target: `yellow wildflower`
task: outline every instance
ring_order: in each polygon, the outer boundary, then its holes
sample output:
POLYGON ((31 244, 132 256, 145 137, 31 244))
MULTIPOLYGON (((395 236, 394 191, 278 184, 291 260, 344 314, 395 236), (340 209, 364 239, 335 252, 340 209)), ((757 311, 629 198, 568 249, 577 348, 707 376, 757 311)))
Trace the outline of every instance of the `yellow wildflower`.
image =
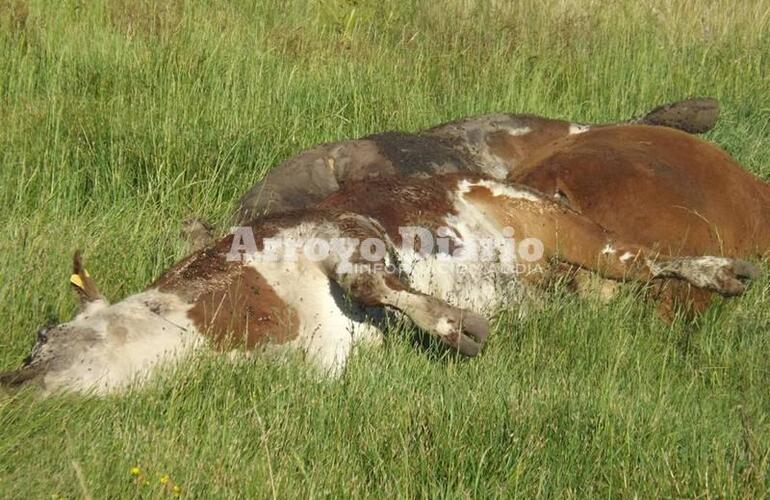
POLYGON ((140 475, 141 471, 141 469, 137 466, 135 466, 130 469, 130 474, 135 477, 140 475))

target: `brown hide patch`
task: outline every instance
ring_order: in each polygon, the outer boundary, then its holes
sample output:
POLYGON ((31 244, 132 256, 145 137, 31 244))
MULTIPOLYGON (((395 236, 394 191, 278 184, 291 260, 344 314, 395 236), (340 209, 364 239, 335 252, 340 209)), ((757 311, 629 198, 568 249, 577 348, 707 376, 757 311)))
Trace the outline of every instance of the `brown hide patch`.
POLYGON ((558 141, 542 150, 508 180, 528 185, 550 195, 563 191, 571 205, 624 240, 660 248, 663 252, 674 255, 712 255, 744 256, 762 252, 770 246, 770 190, 767 183, 748 173, 732 158, 716 146, 686 133, 665 127, 636 126, 601 127, 558 141))
MULTIPOLYGON (((610 236, 606 230, 591 220, 552 200, 544 197, 535 200, 519 197, 515 193, 496 195, 484 187, 474 187, 464 195, 466 201, 473 203, 487 217, 499 226, 512 228, 514 239, 520 243, 527 238, 535 238, 542 243, 544 252, 541 259, 531 263, 520 260, 519 264, 528 266, 530 271, 535 271, 538 264, 546 265, 554 258, 575 264, 588 269, 595 269, 600 266, 605 277, 622 277, 627 273, 636 277, 646 276, 647 267, 636 269, 634 260, 624 263, 614 254, 604 254, 603 250, 610 241, 610 236)), ((626 247, 617 242, 614 245, 621 256, 626 249, 635 253, 636 247, 626 247)))
MULTIPOLYGON (((269 342, 280 344, 293 340, 298 334, 298 323, 296 311, 280 299, 273 289, 255 269, 237 262, 227 262, 226 254, 232 246, 233 236, 231 235, 220 240, 214 245, 191 255, 170 269, 152 285, 162 292, 175 294, 193 306, 188 314, 202 334, 212 339, 214 346, 223 350, 239 347, 251 348, 269 342)), ((266 224, 255 229, 255 237, 260 246, 263 238, 273 235, 277 229, 276 225, 266 224)))
POLYGON ((689 320, 696 318, 710 306, 714 293, 709 290, 697 288, 687 282, 668 279, 670 280, 655 280, 648 295, 656 302, 658 312, 664 320, 671 322, 679 313, 689 320))
POLYGON ((239 347, 250 349, 268 343, 280 345, 295 339, 298 335, 299 321, 296 311, 280 299, 274 290, 256 270, 247 266, 241 266, 241 272, 224 287, 208 291, 199 296, 193 307, 188 314, 202 333, 212 339, 214 345, 221 350, 227 350, 239 347))
POLYGON ((417 226, 432 230, 445 225, 447 216, 456 213, 453 204, 453 191, 459 179, 473 177, 466 174, 450 174, 438 177, 426 178, 412 177, 408 178, 396 177, 385 178, 349 184, 320 203, 317 208, 343 212, 352 212, 376 220, 384 229, 394 243, 400 244, 401 238, 398 228, 406 226, 417 226))
POLYGON ((176 294, 186 301, 193 302, 203 293, 208 290, 221 288, 231 281, 233 276, 239 272, 240 263, 226 261, 226 254, 232 246, 233 236, 229 235, 223 238, 213 245, 190 255, 170 268, 149 287, 156 287, 163 292, 176 294))

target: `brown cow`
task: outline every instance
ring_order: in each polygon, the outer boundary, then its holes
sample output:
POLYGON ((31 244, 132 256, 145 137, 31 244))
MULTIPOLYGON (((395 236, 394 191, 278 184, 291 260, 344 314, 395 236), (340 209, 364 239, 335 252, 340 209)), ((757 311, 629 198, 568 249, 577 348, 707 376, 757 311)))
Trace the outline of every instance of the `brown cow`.
MULTIPOLYGON (((524 114, 507 114, 497 113, 462 119, 416 133, 385 132, 358 139, 319 145, 287 160, 269 171, 264 179, 251 188, 238 202, 234 222, 246 222, 257 216, 312 206, 350 182, 393 175, 431 175, 456 172, 480 173, 501 180, 554 140, 579 134, 589 129, 605 127, 611 125, 588 125, 524 114)), ((681 129, 691 133, 701 133, 712 128, 719 114, 719 104, 713 99, 701 98, 682 101, 657 108, 640 118, 624 121, 625 125, 638 123, 664 126, 681 129)))
MULTIPOLYGON (((640 126, 599 128, 555 141, 532 156, 509 175, 509 180, 530 186, 552 196, 612 231, 621 238, 638 242, 670 255, 711 254, 735 257, 766 257, 770 251, 770 184, 746 171, 724 151, 712 144, 671 128, 640 126)), ((695 315, 710 304, 710 294, 702 290, 693 290, 681 283, 655 292, 663 315, 668 318, 683 304, 685 314, 695 315)), ((586 282, 584 274, 578 273, 574 283, 579 289, 586 282)))
POLYGON ((37 383, 48 393, 59 390, 110 392, 126 387, 129 383, 208 344, 223 351, 242 346, 247 350, 292 348, 301 351, 326 374, 340 374, 356 342, 377 340, 381 334, 371 310, 386 307, 403 315, 462 354, 477 355, 488 334, 487 320, 479 314, 517 303, 527 283, 547 273, 552 262, 563 262, 595 271, 607 278, 646 281, 656 278, 680 280, 726 295, 739 295, 756 271, 749 263, 721 257, 659 257, 651 248, 619 240, 596 223, 558 202, 535 191, 472 174, 449 174, 430 178, 391 177, 349 185, 314 208, 260 218, 172 267, 146 290, 109 306, 76 255, 71 281, 83 302, 83 309, 72 321, 40 331, 34 349, 21 368, 0 375, 0 384, 14 387, 37 383))

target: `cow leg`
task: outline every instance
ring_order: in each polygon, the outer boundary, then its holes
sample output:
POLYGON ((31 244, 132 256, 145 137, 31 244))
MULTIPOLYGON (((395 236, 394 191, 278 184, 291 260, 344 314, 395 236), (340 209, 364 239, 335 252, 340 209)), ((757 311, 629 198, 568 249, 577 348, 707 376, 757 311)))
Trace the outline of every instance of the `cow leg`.
POLYGON ((364 306, 387 306, 403 312, 420 328, 431 334, 463 355, 474 356, 479 353, 489 333, 488 321, 479 314, 452 306, 434 297, 413 290, 394 275, 378 271, 335 274, 330 277, 339 284, 356 300, 364 306))
POLYGON ((665 257, 645 246, 618 241, 604 228, 592 220, 564 206, 531 191, 520 191, 517 187, 500 183, 493 186, 499 193, 493 193, 492 188, 480 183, 462 192, 462 200, 478 209, 487 217, 493 218, 500 228, 512 228, 515 234, 525 238, 540 240, 543 248, 543 259, 552 258, 573 264, 583 268, 596 271, 602 276, 613 279, 647 281, 657 278, 672 278, 685 280, 700 288, 708 289, 727 296, 740 295, 745 289, 744 281, 755 277, 758 273, 757 268, 747 262, 729 258, 715 257, 665 257))
POLYGON ((573 267, 572 274, 572 284, 576 293, 582 298, 592 298, 606 304, 614 298, 618 294, 621 284, 616 280, 600 277, 594 273, 586 269, 573 267))
MULTIPOLYGON (((441 300, 414 290, 394 274, 388 271, 384 257, 375 261, 364 259, 356 248, 350 256, 342 256, 334 251, 321 263, 321 267, 330 279, 335 282, 355 300, 364 307, 391 307, 407 315, 416 325, 462 354, 468 356, 474 356, 479 353, 489 333, 489 322, 482 316, 471 311, 455 307, 441 300)), ((376 238, 384 242, 388 240, 379 231, 361 217, 353 215, 347 218, 344 224, 339 225, 344 237, 355 238, 358 242, 363 238, 376 238)))
MULTIPOLYGON (((665 280, 653 287, 652 294, 664 318, 672 318, 677 311, 683 312, 687 317, 693 317, 706 308, 710 300, 710 292, 716 292, 726 296, 734 296, 743 293, 747 281, 758 276, 758 268, 747 262, 735 259, 716 257, 671 257, 662 255, 647 247, 615 240, 609 232, 588 218, 565 207, 561 207, 540 213, 534 212, 532 216, 520 210, 516 218, 502 219, 507 223, 524 222, 524 227, 519 234, 540 239, 544 243, 545 257, 555 259, 588 270, 597 272, 600 276, 613 280, 628 280, 648 282, 659 278, 665 280)), ((581 293, 581 284, 587 281, 581 272, 573 273, 573 283, 581 293)))
POLYGON ((694 320, 709 307, 713 293, 711 291, 696 287, 685 281, 669 279, 665 280, 657 280, 650 291, 650 295, 657 305, 657 310, 661 317, 667 321, 671 321, 680 314, 685 320, 694 320))
MULTIPOLYGON (((542 252, 538 261, 526 263, 530 271, 536 271, 539 264, 547 260, 557 260, 598 272, 603 277, 618 280, 633 280, 647 282, 656 278, 672 278, 686 281, 699 288, 713 291, 727 296, 740 295, 745 289, 745 282, 757 276, 758 269, 749 263, 735 259, 715 257, 665 257, 647 247, 618 241, 604 228, 590 219, 533 191, 511 184, 480 182, 474 184, 469 182, 462 186, 459 198, 463 204, 478 211, 480 215, 493 221, 499 230, 510 229, 522 242, 526 239, 539 240, 542 252)), ((524 277, 529 277, 534 272, 527 272, 524 277)))
POLYGON ((745 282, 756 277, 759 270, 750 263, 737 259, 707 256, 693 257, 669 257, 661 255, 646 247, 613 240, 610 234, 599 225, 580 215, 570 211, 563 211, 557 218, 557 226, 565 230, 569 237, 559 239, 555 257, 587 269, 593 269, 603 276, 611 279, 648 281, 657 278, 671 278, 684 280, 699 288, 710 290, 726 296, 742 295, 746 287, 745 282))

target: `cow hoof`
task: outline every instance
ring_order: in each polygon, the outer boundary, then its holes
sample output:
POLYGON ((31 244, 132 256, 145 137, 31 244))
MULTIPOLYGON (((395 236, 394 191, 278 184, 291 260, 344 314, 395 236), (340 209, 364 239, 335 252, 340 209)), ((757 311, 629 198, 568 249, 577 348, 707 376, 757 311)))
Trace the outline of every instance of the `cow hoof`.
POLYGON ((489 323, 483 316, 467 311, 463 311, 457 310, 457 314, 441 318, 438 323, 436 329, 443 341, 459 353, 465 356, 472 357, 478 355, 482 349, 489 333, 489 323))
POLYGON ((701 257, 688 257, 673 259, 660 268, 656 273, 662 276, 675 276, 686 280, 698 287, 711 290, 725 296, 736 296, 744 293, 747 283, 759 275, 759 271, 757 267, 750 263, 742 260, 722 257, 705 256, 701 257))
POLYGON ((748 283, 752 280, 757 278, 760 274, 759 268, 753 264, 749 262, 737 259, 734 260, 730 259, 730 263, 722 268, 717 274, 721 290, 716 290, 720 293, 726 296, 736 296, 744 293, 748 283))
POLYGON ((720 107, 718 101, 712 98, 693 98, 657 107, 650 112, 640 121, 646 124, 670 127, 694 134, 704 133, 714 128, 720 113, 720 107))
POLYGON ((737 278, 743 281, 748 281, 757 279, 761 273, 760 269, 755 265, 750 262, 738 259, 733 263, 733 272, 737 278))
POLYGON ((759 268, 753 264, 744 260, 736 259, 718 259, 724 263, 714 270, 714 287, 715 291, 726 297, 734 297, 742 294, 746 291, 746 287, 749 282, 759 276, 759 268))

